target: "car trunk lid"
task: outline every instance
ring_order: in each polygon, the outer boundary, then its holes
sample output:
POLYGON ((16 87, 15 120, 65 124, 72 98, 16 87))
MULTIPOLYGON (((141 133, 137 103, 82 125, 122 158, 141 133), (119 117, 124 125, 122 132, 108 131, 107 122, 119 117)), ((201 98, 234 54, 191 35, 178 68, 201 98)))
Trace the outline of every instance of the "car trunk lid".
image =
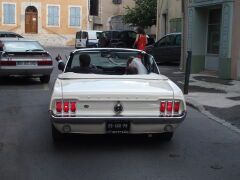
POLYGON ((97 79, 95 75, 86 76, 84 74, 82 78, 75 78, 77 77, 71 79, 61 76, 62 87, 63 97, 64 100, 73 100, 77 101, 77 115, 86 116, 94 116, 98 115, 107 116, 112 116, 117 114, 114 112, 114 108, 119 102, 123 107, 123 111, 120 115, 129 116, 159 116, 159 107, 161 99, 173 99, 173 91, 171 87, 168 83, 168 79, 163 76, 142 75, 134 78, 133 76, 122 76, 122 79, 118 76, 107 76, 108 78, 102 76, 98 76, 97 79))

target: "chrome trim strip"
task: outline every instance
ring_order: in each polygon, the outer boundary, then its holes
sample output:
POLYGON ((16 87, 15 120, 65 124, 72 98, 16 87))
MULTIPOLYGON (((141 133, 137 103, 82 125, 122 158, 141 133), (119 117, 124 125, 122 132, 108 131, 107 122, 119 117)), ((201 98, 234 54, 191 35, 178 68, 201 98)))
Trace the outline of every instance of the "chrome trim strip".
POLYGON ((56 123, 60 123, 67 124, 65 123, 76 124, 93 124, 104 123, 109 120, 124 120, 129 121, 136 124, 177 124, 183 122, 186 117, 187 113, 185 111, 181 116, 177 117, 153 117, 129 117, 121 116, 103 117, 68 117, 70 116, 63 117, 59 117, 54 115, 52 111, 50 111, 50 118, 52 122, 56 123))

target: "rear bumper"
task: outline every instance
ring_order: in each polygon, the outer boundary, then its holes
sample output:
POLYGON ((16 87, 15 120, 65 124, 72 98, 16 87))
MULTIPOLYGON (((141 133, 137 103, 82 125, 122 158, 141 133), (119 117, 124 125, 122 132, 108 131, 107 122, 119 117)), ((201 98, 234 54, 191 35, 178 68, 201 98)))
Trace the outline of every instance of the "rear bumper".
POLYGON ((13 66, 15 67, 9 66, 5 66, 7 67, 0 67, 0 76, 18 75, 31 76, 35 76, 50 75, 52 73, 53 69, 53 67, 52 66, 36 67, 21 67, 13 66))
POLYGON ((123 117, 119 116, 113 117, 57 117, 52 114, 52 112, 50 112, 50 116, 52 123, 60 132, 64 133, 64 129, 63 131, 64 126, 66 126, 70 127, 71 131, 70 133, 93 134, 106 134, 106 122, 109 121, 129 121, 131 125, 130 134, 134 134, 155 133, 161 133, 166 132, 166 131, 165 127, 170 125, 172 127, 172 131, 176 128, 177 128, 180 123, 183 122, 186 117, 186 113, 183 113, 182 116, 178 117, 123 117))

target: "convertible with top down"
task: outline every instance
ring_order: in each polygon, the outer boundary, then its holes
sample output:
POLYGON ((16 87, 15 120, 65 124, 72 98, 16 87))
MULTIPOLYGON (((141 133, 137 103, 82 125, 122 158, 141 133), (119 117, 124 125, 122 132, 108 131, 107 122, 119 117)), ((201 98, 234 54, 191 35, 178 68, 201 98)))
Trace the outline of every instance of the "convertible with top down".
POLYGON ((59 140, 66 134, 72 133, 83 134, 160 134, 164 140, 170 141, 173 135, 174 131, 186 117, 186 105, 183 94, 179 87, 165 76, 161 75, 157 65, 153 57, 145 52, 131 49, 104 48, 94 49, 82 49, 71 52, 65 64, 61 59, 59 62, 59 69, 63 72, 59 74, 54 86, 51 98, 49 110, 52 127, 52 135, 54 140, 59 140))

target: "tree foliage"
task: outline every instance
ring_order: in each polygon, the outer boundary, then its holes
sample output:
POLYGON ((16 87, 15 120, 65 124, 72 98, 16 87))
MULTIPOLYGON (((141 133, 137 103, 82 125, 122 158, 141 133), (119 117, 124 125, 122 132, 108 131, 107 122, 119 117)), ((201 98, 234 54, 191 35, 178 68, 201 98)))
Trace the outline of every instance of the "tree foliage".
POLYGON ((135 7, 131 8, 129 6, 124 8, 126 8, 126 13, 123 17, 123 19, 124 23, 133 25, 134 26, 140 26, 144 28, 149 27, 156 24, 157 10, 157 0, 135 0, 136 2, 136 3, 135 7))

